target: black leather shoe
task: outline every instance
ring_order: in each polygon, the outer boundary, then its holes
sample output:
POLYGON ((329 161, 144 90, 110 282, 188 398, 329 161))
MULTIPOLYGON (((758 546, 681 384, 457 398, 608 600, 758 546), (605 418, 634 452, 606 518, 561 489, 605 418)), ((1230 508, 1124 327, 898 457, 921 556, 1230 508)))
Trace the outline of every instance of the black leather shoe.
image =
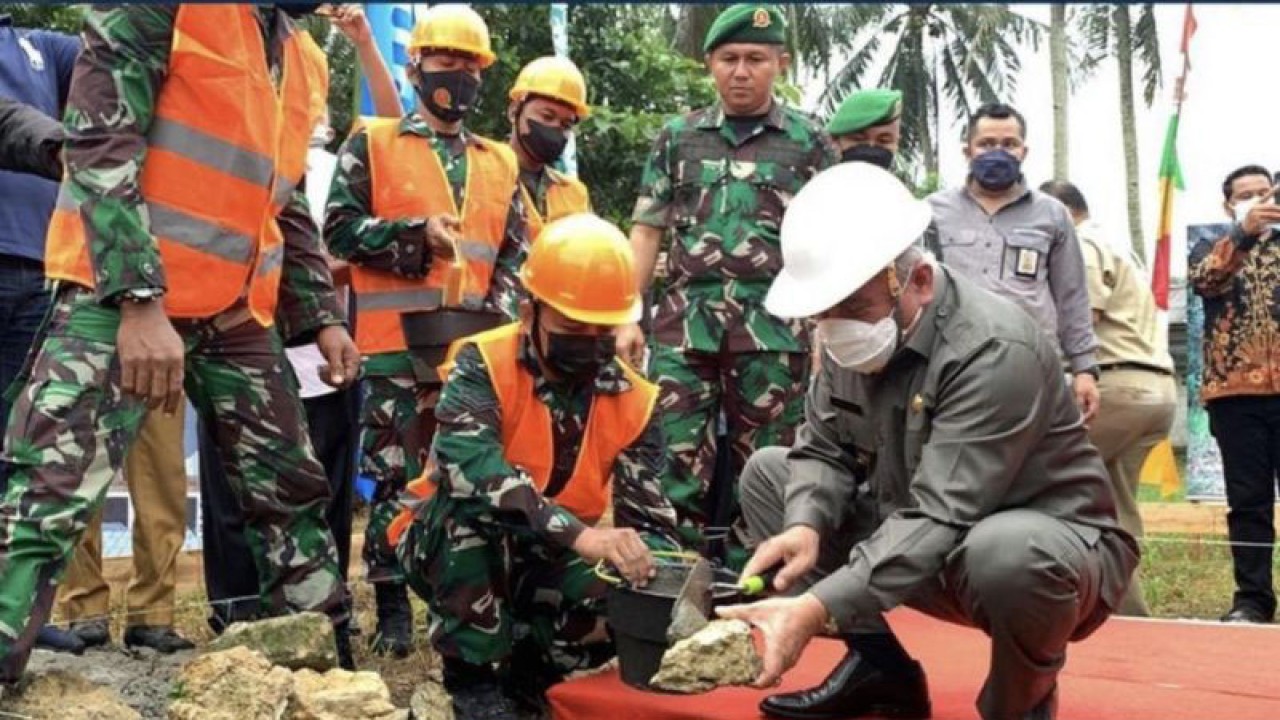
POLYGON ((1240 605, 1233 608, 1221 618, 1221 622, 1228 623, 1270 624, 1273 620, 1267 617, 1264 613, 1248 605, 1240 605))
POLYGON ((35 640, 34 647, 59 652, 81 655, 86 650, 84 641, 73 632, 50 625, 46 625, 39 630, 35 640))
POLYGON ((124 637, 124 644, 128 647, 149 647, 163 654, 170 654, 180 651, 192 649, 196 646, 190 641, 177 634, 171 626, 146 626, 140 625, 127 628, 124 637))
POLYGON ((797 720, 831 720, 872 715, 879 717, 920 720, 930 717, 931 709, 925 674, 917 662, 912 672, 889 674, 872 666, 856 652, 850 652, 817 688, 770 696, 761 703, 760 710, 769 717, 797 720))
POLYGON ((71 632, 79 638, 87 648, 103 646, 111 642, 109 624, 106 619, 96 619, 80 622, 72 622, 70 626, 71 632))

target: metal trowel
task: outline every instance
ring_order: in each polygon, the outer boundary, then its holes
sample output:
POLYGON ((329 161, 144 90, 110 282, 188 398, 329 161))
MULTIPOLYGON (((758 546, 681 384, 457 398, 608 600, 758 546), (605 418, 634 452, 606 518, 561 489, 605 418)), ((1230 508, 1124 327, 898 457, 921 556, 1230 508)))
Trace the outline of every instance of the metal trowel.
POLYGON ((677 641, 691 636, 708 624, 712 610, 712 594, 713 572, 711 564, 705 559, 700 557, 690 568, 687 576, 675 600, 667 633, 667 641, 673 644, 677 641))

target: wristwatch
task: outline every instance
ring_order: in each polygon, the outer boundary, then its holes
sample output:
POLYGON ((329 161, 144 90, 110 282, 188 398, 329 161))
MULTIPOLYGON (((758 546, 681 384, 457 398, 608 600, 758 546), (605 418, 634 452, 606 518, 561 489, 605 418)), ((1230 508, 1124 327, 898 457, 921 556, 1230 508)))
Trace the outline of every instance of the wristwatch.
POLYGON ((122 301, 137 303, 149 303, 160 299, 164 296, 165 292, 164 288, 150 287, 145 287, 141 288, 134 288, 124 291, 120 296, 122 301))
POLYGON ((1100 370, 1099 366, 1095 364, 1076 372, 1075 374, 1090 374, 1094 379, 1096 381, 1100 380, 1100 370))

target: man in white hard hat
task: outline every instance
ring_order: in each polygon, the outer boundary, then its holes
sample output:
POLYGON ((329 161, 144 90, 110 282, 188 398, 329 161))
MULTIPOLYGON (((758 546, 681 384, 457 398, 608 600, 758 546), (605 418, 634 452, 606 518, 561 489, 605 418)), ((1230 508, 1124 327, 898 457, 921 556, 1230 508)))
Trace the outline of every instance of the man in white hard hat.
POLYGON ((930 223, 930 210, 886 171, 866 163, 846 163, 823 172, 796 194, 781 224, 783 270, 769 291, 766 306, 775 316, 817 318, 823 353, 794 447, 759 450, 746 466, 740 485, 745 534, 755 553, 743 573, 754 574, 779 566, 774 589, 792 596, 723 609, 721 613, 761 627, 767 648, 759 686, 769 686, 791 667, 810 638, 825 627, 844 636, 850 652, 818 688, 768 697, 760 707, 767 716, 791 718, 857 717, 870 714, 907 718, 928 718, 930 704, 923 670, 900 646, 881 614, 902 603, 948 621, 982 628, 992 639, 991 669, 977 703, 983 718, 1052 718, 1056 707, 1056 680, 1069 641, 1086 637, 1104 621, 1121 598, 1138 557, 1137 544, 1119 525, 1103 462, 1088 441, 1082 418, 1061 372, 1057 351, 1028 313, 932 261, 915 243, 930 223))

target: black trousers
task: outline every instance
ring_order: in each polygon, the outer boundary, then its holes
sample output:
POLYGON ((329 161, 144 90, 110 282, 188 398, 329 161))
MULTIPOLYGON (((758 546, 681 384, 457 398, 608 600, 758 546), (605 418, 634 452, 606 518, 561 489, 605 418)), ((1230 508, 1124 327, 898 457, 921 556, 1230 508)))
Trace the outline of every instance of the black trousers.
POLYGON ((1243 546, 1232 545, 1235 583, 1234 606, 1247 605, 1272 618, 1276 610, 1276 596, 1273 585, 1272 560, 1275 542, 1274 507, 1277 497, 1277 481, 1280 476, 1280 395, 1230 397, 1214 400, 1207 404, 1211 430, 1218 444, 1222 458, 1225 487, 1229 509, 1227 517, 1229 537, 1233 543, 1247 543, 1243 546))
MULTIPOLYGON (((219 633, 233 622, 252 619, 259 613, 257 569, 244 537, 241 508, 230 491, 215 444, 202 421, 199 428, 199 444, 203 547, 203 569, 208 599, 211 605, 210 626, 219 633)), ((326 518, 336 542, 342 576, 346 581, 350 555, 355 461, 358 439, 358 391, 353 387, 335 393, 303 400, 311 441, 329 480, 332 498, 326 518)))

